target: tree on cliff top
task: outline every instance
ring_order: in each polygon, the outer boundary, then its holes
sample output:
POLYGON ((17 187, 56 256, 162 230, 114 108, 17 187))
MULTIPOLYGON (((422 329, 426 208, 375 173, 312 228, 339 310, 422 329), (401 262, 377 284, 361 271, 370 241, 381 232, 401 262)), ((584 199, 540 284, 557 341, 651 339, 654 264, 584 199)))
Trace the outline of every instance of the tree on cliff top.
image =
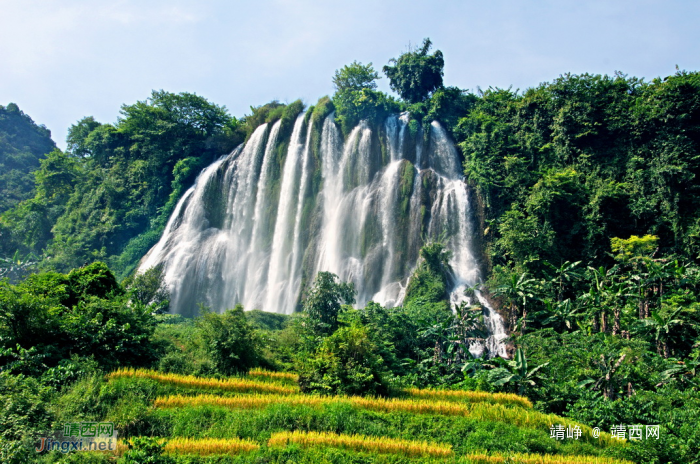
POLYGON ((409 103, 417 103, 425 100, 434 91, 443 87, 443 76, 444 60, 441 50, 436 50, 432 55, 427 54, 432 44, 429 38, 425 38, 421 47, 402 54, 396 59, 389 60, 390 65, 383 66, 383 71, 390 80, 390 87, 409 103))

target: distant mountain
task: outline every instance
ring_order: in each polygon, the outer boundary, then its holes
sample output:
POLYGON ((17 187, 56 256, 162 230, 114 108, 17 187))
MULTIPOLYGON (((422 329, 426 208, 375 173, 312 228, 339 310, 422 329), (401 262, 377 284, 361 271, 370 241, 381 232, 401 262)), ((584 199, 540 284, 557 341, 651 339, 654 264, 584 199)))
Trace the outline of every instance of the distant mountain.
POLYGON ((40 160, 57 146, 51 138, 51 132, 44 125, 38 125, 15 104, 11 103, 6 106, 0 105, 0 213, 12 208, 21 201, 34 196, 34 177, 32 173, 40 166, 40 160))

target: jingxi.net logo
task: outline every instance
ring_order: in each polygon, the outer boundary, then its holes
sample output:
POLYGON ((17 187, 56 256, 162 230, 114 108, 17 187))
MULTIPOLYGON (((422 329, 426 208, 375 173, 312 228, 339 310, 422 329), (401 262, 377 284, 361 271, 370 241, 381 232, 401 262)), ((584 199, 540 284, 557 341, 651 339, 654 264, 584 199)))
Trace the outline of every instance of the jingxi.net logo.
POLYGON ((85 422, 81 423, 69 423, 65 424, 62 432, 53 437, 49 436, 39 438, 35 449, 37 452, 52 451, 59 451, 66 453, 73 451, 112 451, 116 450, 117 437, 117 432, 112 422, 85 422))

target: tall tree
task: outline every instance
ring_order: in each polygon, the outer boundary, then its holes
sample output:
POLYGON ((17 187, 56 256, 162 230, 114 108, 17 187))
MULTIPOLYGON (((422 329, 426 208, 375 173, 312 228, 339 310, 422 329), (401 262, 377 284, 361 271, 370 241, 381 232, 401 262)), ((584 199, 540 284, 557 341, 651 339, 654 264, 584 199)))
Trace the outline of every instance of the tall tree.
POLYGON ((429 38, 425 38, 421 47, 401 54, 398 59, 391 58, 390 64, 383 67, 383 71, 390 80, 391 89, 398 93, 403 99, 410 103, 415 103, 423 101, 434 91, 443 87, 444 61, 442 52, 438 49, 432 54, 428 54, 432 44, 429 38))
POLYGON ((328 335, 334 332, 338 327, 338 315, 341 308, 341 304, 352 304, 355 300, 355 291, 353 283, 343 282, 339 282, 337 275, 329 272, 319 272, 310 288, 308 290, 302 304, 304 310, 308 315, 312 325, 312 330, 318 335, 328 335))
POLYGON ((374 69, 371 62, 366 65, 355 61, 336 71, 333 78, 333 82, 336 92, 355 91, 359 91, 363 89, 368 89, 375 90, 377 86, 376 80, 380 78, 378 74, 374 69))

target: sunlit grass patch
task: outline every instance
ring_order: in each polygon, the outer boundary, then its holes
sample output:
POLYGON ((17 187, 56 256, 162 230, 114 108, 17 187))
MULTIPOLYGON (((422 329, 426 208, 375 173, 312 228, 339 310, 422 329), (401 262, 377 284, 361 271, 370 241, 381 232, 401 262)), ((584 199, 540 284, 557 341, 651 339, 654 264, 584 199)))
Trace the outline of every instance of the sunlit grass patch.
MULTIPOLYGON (((227 438, 223 439, 213 438, 208 438, 194 439, 188 438, 177 437, 173 438, 163 438, 160 442, 166 441, 165 449, 165 453, 176 455, 196 455, 201 456, 224 455, 236 454, 254 451, 260 449, 260 445, 250 440, 235 438, 227 438)), ((120 441, 117 446, 117 454, 122 455, 128 450, 128 446, 125 441, 120 441)))
POLYGON ((321 432, 309 432, 296 431, 292 432, 281 432, 273 434, 268 442, 268 446, 285 446, 291 443, 297 444, 303 447, 324 446, 353 450, 353 451, 390 454, 400 454, 411 457, 449 457, 454 455, 451 445, 421 441, 396 439, 384 437, 371 437, 360 435, 343 435, 321 432))
POLYGON ((219 379, 215 378, 205 378, 188 375, 182 375, 170 373, 163 373, 155 371, 143 369, 121 369, 108 374, 107 378, 121 378, 125 377, 140 378, 146 378, 154 380, 160 383, 164 383, 189 388, 212 389, 229 391, 233 391, 241 393, 264 393, 282 395, 286 395, 298 393, 298 388, 293 386, 280 385, 267 382, 263 382, 255 380, 236 378, 219 379))
POLYGON ((194 396, 174 395, 157 398, 153 405, 158 408, 174 408, 208 406, 215 406, 236 409, 259 409, 274 404, 286 404, 292 406, 319 406, 333 402, 329 398, 300 395, 265 395, 256 394, 250 395, 226 397, 211 395, 200 395, 194 396))
POLYGON ((283 372, 276 372, 264 370, 259 368, 256 368, 249 371, 247 375, 248 376, 256 379, 272 381, 282 382, 286 384, 292 384, 298 382, 298 375, 293 373, 283 372))
POLYGON ((241 409, 258 409, 274 404, 286 404, 292 406, 309 406, 314 407, 340 403, 346 403, 358 408, 382 412, 406 412, 422 414, 455 415, 469 416, 470 409, 469 405, 442 401, 403 399, 390 399, 367 397, 325 397, 306 395, 257 395, 252 395, 225 397, 213 395, 203 395, 191 396, 175 395, 157 398, 154 405, 160 408, 166 408, 208 405, 241 409))
POLYGON ((167 454, 187 454, 203 456, 229 454, 236 454, 257 450, 261 447, 256 443, 250 440, 246 440, 235 438, 220 439, 210 438, 197 439, 183 438, 170 438, 165 448, 167 454))
POLYGON ((492 393, 476 391, 448 390, 421 389, 413 388, 404 390, 407 394, 414 398, 432 399, 439 400, 469 402, 471 403, 482 402, 507 405, 514 405, 530 409, 533 407, 532 403, 528 398, 509 393, 492 393))
POLYGON ((600 438, 593 438, 591 428, 573 421, 555 415, 542 413, 532 409, 514 408, 498 404, 479 403, 469 404, 421 399, 390 399, 366 397, 324 397, 305 395, 291 395, 253 394, 226 397, 211 395, 203 395, 191 396, 175 395, 157 398, 153 405, 158 408, 174 408, 212 406, 234 409, 262 409, 271 405, 282 404, 293 406, 321 407, 336 404, 347 404, 355 408, 386 413, 403 413, 454 416, 462 416, 485 422, 497 422, 511 424, 520 427, 549 431, 551 425, 578 426, 581 430, 581 440, 600 446, 618 446, 624 443, 613 438, 607 433, 601 433, 600 438))

